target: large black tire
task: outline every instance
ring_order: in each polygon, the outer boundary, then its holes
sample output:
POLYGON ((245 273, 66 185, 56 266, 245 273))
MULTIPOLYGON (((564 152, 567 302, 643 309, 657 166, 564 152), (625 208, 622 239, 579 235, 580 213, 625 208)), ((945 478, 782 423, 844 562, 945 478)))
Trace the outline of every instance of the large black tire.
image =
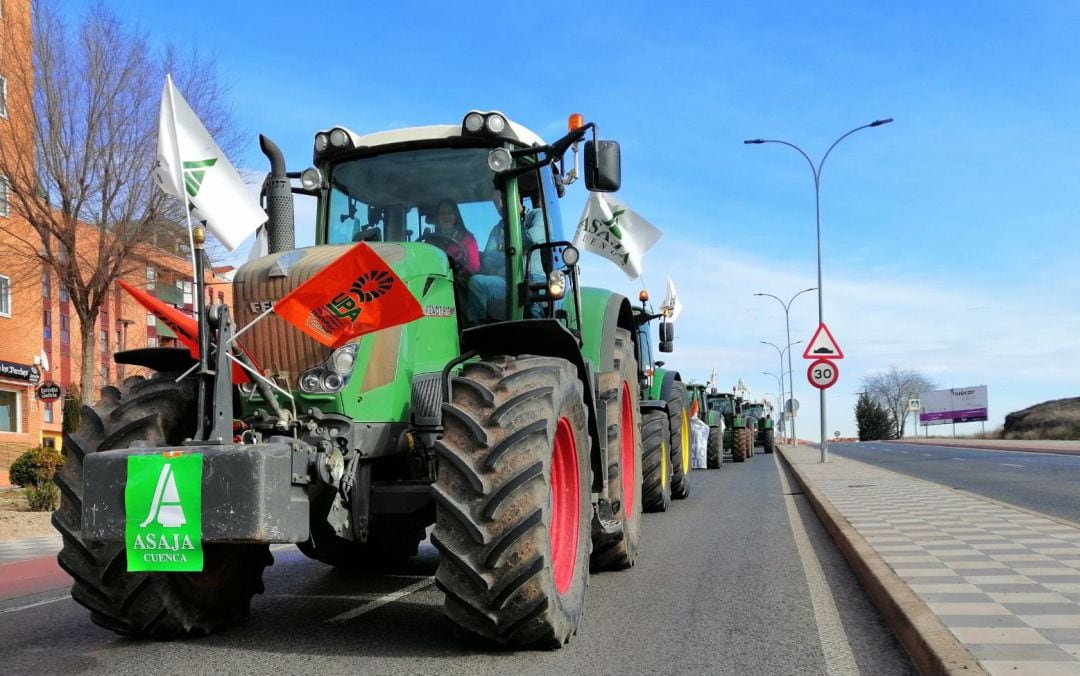
POLYGON ((437 517, 431 541, 441 554, 436 574, 436 584, 446 594, 444 611, 460 635, 489 645, 523 647, 560 647, 574 635, 582 614, 589 573, 592 517, 588 417, 577 369, 565 359, 523 356, 497 358, 467 364, 453 381, 451 402, 443 406, 445 433, 437 445, 439 463, 434 492, 437 517))
POLYGON ((710 427, 707 444, 707 467, 710 469, 721 469, 723 461, 722 432, 719 427, 710 427))
POLYGON ((83 460, 86 454, 129 447, 133 441, 144 440, 163 445, 177 445, 194 433, 194 378, 175 383, 176 374, 158 374, 149 379, 137 377, 127 379, 121 388, 104 387, 101 400, 95 406, 83 406, 80 424, 75 433, 64 436, 65 463, 55 477, 61 492, 61 503, 51 520, 63 537, 63 547, 58 556, 59 565, 73 577, 72 598, 90 610, 93 622, 122 635, 163 639, 214 632, 248 616, 252 596, 263 591, 262 576, 264 568, 274 562, 267 544, 204 544, 204 570, 199 573, 127 573, 125 543, 88 541, 81 538, 83 460))
POLYGON ((667 402, 671 432, 671 461, 672 467, 671 494, 674 499, 684 499, 690 496, 691 490, 691 469, 690 446, 691 438, 689 420, 689 415, 686 405, 687 398, 685 387, 681 382, 675 380, 669 393, 667 402))
POLYGON ((776 448, 775 439, 775 434, 774 429, 767 429, 764 433, 764 438, 763 449, 765 454, 772 454, 776 448))
POLYGON ((670 438, 669 421, 668 414, 662 410, 654 410, 643 414, 641 430, 643 453, 642 459, 643 471, 642 495, 644 512, 665 512, 671 504, 670 470, 668 445, 670 438))
POLYGON ((747 457, 747 447, 751 432, 746 428, 737 428, 733 430, 732 451, 732 461, 736 463, 740 463, 745 461, 747 457))
POLYGON ((616 329, 615 336, 613 372, 600 374, 601 400, 607 408, 608 440, 608 480, 611 515, 617 526, 613 534, 609 528, 594 528, 593 549, 591 564, 593 570, 620 570, 634 566, 639 541, 642 504, 642 442, 640 432, 638 373, 634 349, 630 333, 623 329, 616 329), (624 465, 628 462, 633 465, 629 469, 624 465))

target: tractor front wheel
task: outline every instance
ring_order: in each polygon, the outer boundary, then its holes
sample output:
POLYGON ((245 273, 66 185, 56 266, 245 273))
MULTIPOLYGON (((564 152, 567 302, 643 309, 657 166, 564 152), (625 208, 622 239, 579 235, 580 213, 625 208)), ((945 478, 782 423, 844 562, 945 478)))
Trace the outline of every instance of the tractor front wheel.
POLYGON ((466 364, 458 377, 453 377, 451 401, 443 406, 445 434, 437 444, 439 466, 434 491, 437 518, 431 541, 440 553, 435 582, 445 594, 444 612, 461 635, 493 646, 557 648, 571 639, 581 619, 589 574, 591 506, 588 418, 577 368, 566 360, 549 357, 500 357, 466 364))
POLYGON ((722 439, 723 435, 719 427, 710 427, 707 444, 707 467, 710 469, 722 469, 723 457, 722 439))
POLYGON ((645 512, 665 512, 671 504, 670 470, 668 444, 670 437, 668 414, 662 410, 655 410, 644 414, 642 423, 643 467, 643 481, 642 486, 643 508, 645 512))
POLYGON ((689 412, 686 406, 687 397, 685 387, 680 381, 674 381, 667 400, 669 418, 671 429, 671 461, 673 470, 671 481, 671 489, 672 497, 676 499, 684 499, 690 496, 691 488, 691 434, 689 420, 689 412))
POLYGON ((252 595, 263 592, 262 573, 274 561, 266 544, 204 544, 204 571, 185 573, 128 573, 124 542, 89 541, 82 537, 83 461, 87 454, 130 447, 133 442, 144 441, 164 446, 178 445, 195 432, 195 378, 175 382, 176 374, 158 374, 148 379, 137 377, 127 378, 120 389, 110 386, 103 388, 102 397, 94 406, 83 406, 78 430, 64 436, 65 463, 55 477, 61 492, 61 504, 51 521, 63 537, 63 547, 58 556, 58 564, 73 577, 72 598, 90 610, 93 622, 125 636, 164 639, 211 633, 248 616, 252 595))
POLYGON ((732 458, 733 462, 738 463, 744 462, 747 457, 747 448, 750 444, 751 432, 746 428, 738 428, 733 431, 732 450, 732 458))
POLYGON ((775 439, 775 434, 773 429, 767 429, 764 434, 764 442, 763 446, 765 454, 772 454, 776 448, 775 439))

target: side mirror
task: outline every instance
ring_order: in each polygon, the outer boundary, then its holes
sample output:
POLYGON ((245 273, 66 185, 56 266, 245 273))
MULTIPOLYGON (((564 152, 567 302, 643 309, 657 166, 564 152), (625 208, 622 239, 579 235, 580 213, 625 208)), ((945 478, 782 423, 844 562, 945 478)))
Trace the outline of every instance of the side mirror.
POLYGON ((674 331, 674 325, 670 322, 662 322, 659 326, 659 351, 669 353, 673 351, 674 331))
POLYGON ((584 176, 587 189, 594 192, 615 192, 621 187, 621 154, 618 142, 601 140, 595 142, 590 140, 585 143, 585 159, 584 176))

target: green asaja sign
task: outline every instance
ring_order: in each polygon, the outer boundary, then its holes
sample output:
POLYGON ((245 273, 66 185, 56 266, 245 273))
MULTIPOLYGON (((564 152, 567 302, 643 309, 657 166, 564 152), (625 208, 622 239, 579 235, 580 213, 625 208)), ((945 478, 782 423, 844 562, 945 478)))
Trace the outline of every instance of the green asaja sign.
POLYGON ((125 529, 127 568, 129 572, 153 571, 158 572, 203 571, 203 551, 201 539, 201 512, 202 454, 193 454, 133 455, 128 457, 125 497, 125 529))

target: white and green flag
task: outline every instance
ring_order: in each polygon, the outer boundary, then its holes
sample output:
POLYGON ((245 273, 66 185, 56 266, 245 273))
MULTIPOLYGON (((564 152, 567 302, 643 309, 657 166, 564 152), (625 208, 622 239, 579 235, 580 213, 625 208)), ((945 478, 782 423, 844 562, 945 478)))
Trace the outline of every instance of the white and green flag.
POLYGON ((171 77, 167 76, 161 100, 159 125, 157 181, 164 192, 185 200, 197 210, 199 218, 206 221, 208 229, 231 252, 250 234, 267 219, 265 212, 252 199, 242 179, 172 82, 171 77))
POLYGON ((631 280, 638 278, 642 270, 642 260, 645 253, 661 236, 662 232, 614 197, 601 193, 590 193, 572 243, 578 248, 593 252, 610 260, 620 267, 631 280))
POLYGON ((679 297, 674 285, 672 278, 668 275, 667 280, 667 293, 663 303, 663 307, 667 312, 669 322, 675 322, 683 310, 683 306, 679 299, 679 297))

